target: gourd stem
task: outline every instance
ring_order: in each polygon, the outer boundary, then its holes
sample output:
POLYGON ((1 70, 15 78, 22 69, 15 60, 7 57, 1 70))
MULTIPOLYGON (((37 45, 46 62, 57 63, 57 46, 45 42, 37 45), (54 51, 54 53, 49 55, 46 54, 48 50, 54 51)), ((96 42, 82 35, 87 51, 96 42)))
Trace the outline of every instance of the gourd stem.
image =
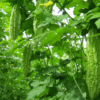
POLYGON ((85 100, 87 99, 83 96, 83 95, 81 90, 73 74, 73 78, 78 88, 84 99, 85 100))

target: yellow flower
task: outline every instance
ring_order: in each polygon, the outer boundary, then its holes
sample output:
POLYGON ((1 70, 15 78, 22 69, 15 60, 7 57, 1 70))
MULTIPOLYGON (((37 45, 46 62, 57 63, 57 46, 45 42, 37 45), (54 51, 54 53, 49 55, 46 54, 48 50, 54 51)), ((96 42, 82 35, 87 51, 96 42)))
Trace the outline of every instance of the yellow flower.
POLYGON ((41 4, 39 5, 43 5, 47 7, 50 5, 54 4, 53 3, 52 1, 48 1, 47 3, 41 4))

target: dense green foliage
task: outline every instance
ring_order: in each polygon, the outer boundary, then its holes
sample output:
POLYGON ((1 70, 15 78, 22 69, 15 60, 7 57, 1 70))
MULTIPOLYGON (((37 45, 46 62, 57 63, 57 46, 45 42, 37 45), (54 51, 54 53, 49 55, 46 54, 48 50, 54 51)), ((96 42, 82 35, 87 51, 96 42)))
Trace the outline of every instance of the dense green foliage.
MULTIPOLYGON (((93 100, 99 100, 100 96, 99 94, 92 97, 87 86, 86 81, 86 74, 89 70, 87 65, 86 54, 89 57, 86 51, 86 46, 84 46, 84 42, 89 38, 95 37, 99 35, 100 25, 100 5, 99 0, 51 0, 54 2, 48 6, 43 5, 50 0, 35 0, 38 2, 35 4, 34 0, 0 0, 0 59, 0 100, 90 100, 95 97, 97 97, 93 100), (13 8, 17 3, 19 7, 21 14, 21 24, 20 31, 18 36, 15 41, 9 37, 9 33, 11 13, 13 8), (25 55, 26 61, 29 57, 29 64, 24 68, 28 68, 31 63, 30 71, 28 70, 28 74, 24 76, 23 71, 23 60, 22 60, 25 55), (29 51, 32 50, 31 57, 27 56, 28 54, 26 49, 26 55, 23 54, 27 43, 31 43, 31 49, 28 49, 29 51), (97 31, 93 36, 89 35, 89 37, 86 36, 94 26, 97 31), (54 15, 54 7, 59 8, 58 15, 54 15), (74 16, 70 15, 72 14, 68 12, 73 6, 73 12, 74 16)), ((94 72, 93 80, 94 81, 90 80, 96 84, 97 82, 94 77, 97 77, 99 74, 95 68, 94 72)), ((94 39, 92 43, 96 43, 95 46, 99 45, 99 43, 97 44, 94 39)), ((90 47, 90 53, 92 50, 90 47)), ((99 69, 99 66, 95 67, 99 69)), ((97 55, 100 53, 96 53, 97 55)), ((91 87, 95 89, 97 88, 91 87)), ((98 87, 99 89, 99 84, 98 87)))

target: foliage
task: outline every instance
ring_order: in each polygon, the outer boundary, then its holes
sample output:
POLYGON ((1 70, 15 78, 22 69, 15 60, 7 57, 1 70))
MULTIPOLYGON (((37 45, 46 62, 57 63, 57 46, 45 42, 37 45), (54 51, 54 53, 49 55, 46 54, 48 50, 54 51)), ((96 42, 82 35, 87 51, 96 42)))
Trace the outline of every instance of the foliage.
MULTIPOLYGON (((8 42, 9 41, 4 40, 6 41, 0 42, 0 56, 1 54, 0 59, 1 57, 0 64, 0 99, 3 100, 17 100, 15 99, 19 100, 17 99, 23 100, 25 99, 28 92, 30 90, 29 87, 26 86, 30 83, 23 77, 22 73, 21 64, 20 60, 21 60, 18 56, 18 54, 16 57, 16 53, 14 53, 10 52, 8 46, 7 48, 8 42)), ((20 52, 19 56, 21 54, 20 52)))
MULTIPOLYGON (((96 34, 93 36, 86 37, 86 36, 93 25, 99 32, 100 24, 99 26, 100 16, 100 6, 99 1, 91 0, 56 0, 52 0, 53 4, 46 7, 39 4, 47 4, 50 0, 35 0, 37 1, 36 5, 32 0, 1 0, 0 3, 0 59, 0 100, 57 100, 91 100, 86 83, 86 69, 87 65, 86 56, 86 49, 84 45, 84 40, 86 43, 86 39, 89 38, 98 36, 100 34, 96 34), (20 33, 16 40, 9 39, 9 25, 10 17, 12 9, 15 4, 17 4, 20 6, 21 16, 21 24, 20 33), (22 63, 23 53, 25 45, 30 42, 31 44, 31 50, 32 50, 30 71, 26 78, 24 77, 22 63), (63 13, 60 15, 52 15, 54 5, 63 13), (74 6, 73 11, 74 17, 70 17, 72 16, 67 11, 74 6)), ((94 100, 99 100, 99 95, 98 97, 94 100)))

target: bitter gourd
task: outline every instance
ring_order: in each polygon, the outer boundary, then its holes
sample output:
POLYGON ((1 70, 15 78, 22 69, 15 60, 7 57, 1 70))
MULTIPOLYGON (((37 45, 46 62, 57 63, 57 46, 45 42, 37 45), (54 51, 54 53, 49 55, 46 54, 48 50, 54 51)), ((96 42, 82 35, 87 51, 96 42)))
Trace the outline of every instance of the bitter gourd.
POLYGON ((99 95, 100 91, 100 37, 99 36, 93 37, 93 36, 97 34, 97 29, 95 28, 93 28, 89 31, 88 36, 92 38, 88 38, 87 41, 87 66, 86 81, 89 93, 91 99, 93 100, 99 95))
POLYGON ((15 4, 12 10, 10 20, 10 25, 9 30, 10 36, 14 41, 18 36, 20 31, 21 17, 20 8, 18 4, 15 4))
POLYGON ((26 43, 28 44, 24 47, 23 56, 22 63, 24 76, 27 76, 29 74, 31 63, 31 58, 32 52, 30 43, 26 43))

